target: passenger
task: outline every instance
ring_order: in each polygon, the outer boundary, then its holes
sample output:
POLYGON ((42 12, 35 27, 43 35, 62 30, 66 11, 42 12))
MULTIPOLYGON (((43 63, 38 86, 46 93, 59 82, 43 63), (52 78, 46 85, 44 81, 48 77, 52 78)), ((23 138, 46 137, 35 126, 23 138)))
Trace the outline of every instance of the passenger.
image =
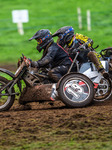
POLYGON ((65 26, 56 31, 53 35, 53 37, 58 36, 58 38, 57 43, 63 47, 66 51, 68 51, 69 54, 72 59, 73 59, 75 55, 74 56, 74 52, 78 49, 80 49, 80 54, 79 52, 78 60, 80 63, 84 63, 88 61, 89 60, 91 60, 95 65, 98 71, 106 78, 110 77, 109 76, 109 75, 105 70, 100 60, 100 56, 101 57, 92 47, 93 43, 93 40, 89 38, 88 37, 81 34, 75 33, 77 34, 74 34, 74 30, 72 26, 65 26))

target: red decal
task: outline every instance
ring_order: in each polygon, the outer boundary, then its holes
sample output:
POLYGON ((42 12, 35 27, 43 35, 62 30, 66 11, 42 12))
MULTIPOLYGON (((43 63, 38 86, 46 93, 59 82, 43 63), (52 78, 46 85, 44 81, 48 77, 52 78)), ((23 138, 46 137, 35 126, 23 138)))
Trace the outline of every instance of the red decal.
MULTIPOLYGON (((69 55, 67 51, 61 46, 57 43, 58 46, 60 47, 69 55)), ((69 57, 69 58, 71 61, 72 62, 74 61, 69 57)))
POLYGON ((49 98, 53 101, 55 100, 51 97, 49 98))
POLYGON ((84 85, 85 84, 82 80, 81 82, 80 80, 79 85, 84 85))
POLYGON ((94 88, 97 88, 98 86, 98 84, 96 83, 94 83, 94 88))

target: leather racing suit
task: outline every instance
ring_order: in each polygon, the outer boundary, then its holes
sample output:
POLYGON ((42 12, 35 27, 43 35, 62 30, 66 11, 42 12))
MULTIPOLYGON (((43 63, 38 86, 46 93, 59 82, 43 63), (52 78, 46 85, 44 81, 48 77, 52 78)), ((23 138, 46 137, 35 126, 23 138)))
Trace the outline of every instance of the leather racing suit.
POLYGON ((42 58, 40 60, 32 62, 32 66, 35 67, 33 66, 38 67, 43 67, 47 65, 49 65, 51 69, 50 70, 48 73, 49 77, 55 81, 56 82, 65 74, 66 74, 68 70, 70 65, 71 65, 72 61, 72 60, 69 56, 67 52, 59 45, 56 43, 52 42, 50 43, 48 44, 50 45, 46 45, 48 46, 44 49, 42 58))

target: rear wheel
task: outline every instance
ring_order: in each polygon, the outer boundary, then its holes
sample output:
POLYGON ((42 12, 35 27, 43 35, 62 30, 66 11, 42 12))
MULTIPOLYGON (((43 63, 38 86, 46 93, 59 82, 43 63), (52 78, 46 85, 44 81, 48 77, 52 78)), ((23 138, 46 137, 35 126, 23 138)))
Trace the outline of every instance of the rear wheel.
MULTIPOLYGON (((4 111, 10 109, 10 108, 13 104, 15 99, 15 95, 10 96, 8 93, 8 91, 9 87, 7 87, 2 91, 0 93, 0 111, 4 111)), ((8 85, 6 84, 10 81, 5 78, 1 76, 0 77, 0 90, 6 85, 8 85)), ((15 92, 13 87, 11 92, 15 93, 13 92, 15 92)))
POLYGON ((74 74, 69 74, 62 78, 58 91, 59 96, 63 102, 64 103, 68 106, 71 107, 83 107, 89 105, 92 101, 94 97, 94 89, 93 84, 90 79, 85 76, 85 75, 78 73, 72 73, 74 74))
POLYGON ((102 78, 99 84, 97 89, 96 90, 94 98, 94 101, 100 101, 98 102, 102 101, 109 100, 112 98, 112 90, 111 81, 104 78, 102 78))

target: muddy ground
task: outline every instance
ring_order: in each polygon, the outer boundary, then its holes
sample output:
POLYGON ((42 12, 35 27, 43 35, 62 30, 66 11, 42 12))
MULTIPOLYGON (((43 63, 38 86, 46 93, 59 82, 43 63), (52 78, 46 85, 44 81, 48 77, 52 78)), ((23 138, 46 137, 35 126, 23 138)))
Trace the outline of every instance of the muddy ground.
POLYGON ((36 103, 32 103, 30 104, 31 108, 27 107, 20 106, 16 100, 15 103, 11 109, 9 111, 5 112, 0 112, 0 121, 1 119, 0 128, 0 146, 7 148, 15 146, 21 146, 27 143, 30 143, 38 141, 46 143, 47 142, 52 142, 68 140, 73 140, 78 142, 80 141, 84 142, 97 141, 103 142, 108 141, 112 141, 112 101, 105 102, 99 103, 95 103, 85 108, 78 108, 72 109, 64 107, 66 106, 61 102, 54 102, 53 106, 47 103, 42 104, 36 103))
MULTIPOLYGON (((112 141, 112 100, 107 101, 98 103, 98 102, 93 103, 92 105, 84 108, 73 108, 75 109, 68 108, 61 102, 59 101, 55 101, 53 106, 48 103, 30 103, 30 107, 24 107, 18 104, 18 103, 17 99, 14 104, 9 111, 4 112, 0 112, 0 149, 7 149, 18 146, 22 146, 25 144, 29 144, 33 142, 41 142, 45 143, 66 141, 70 140, 78 142, 82 142, 99 141, 99 142, 112 141)), ((45 149, 43 148, 39 148, 43 150, 45 149)), ((67 150, 67 148, 64 149, 67 150)))

